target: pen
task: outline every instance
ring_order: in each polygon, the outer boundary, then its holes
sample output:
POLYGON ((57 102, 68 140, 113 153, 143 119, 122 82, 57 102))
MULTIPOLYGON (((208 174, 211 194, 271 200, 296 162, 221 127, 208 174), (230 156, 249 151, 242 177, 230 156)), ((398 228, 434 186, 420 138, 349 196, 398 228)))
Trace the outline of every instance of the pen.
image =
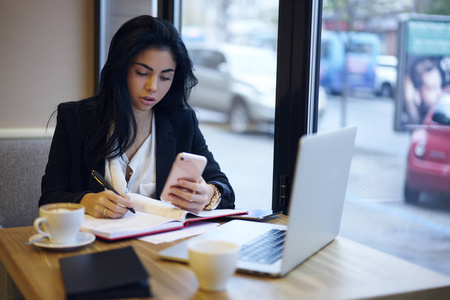
MULTIPOLYGON (((91 175, 105 188, 114 192, 115 194, 120 195, 109 183, 109 182, 104 179, 97 171, 93 170, 92 169, 91 175)), ((133 208, 129 208, 127 209, 133 213, 135 213, 135 211, 133 208)))

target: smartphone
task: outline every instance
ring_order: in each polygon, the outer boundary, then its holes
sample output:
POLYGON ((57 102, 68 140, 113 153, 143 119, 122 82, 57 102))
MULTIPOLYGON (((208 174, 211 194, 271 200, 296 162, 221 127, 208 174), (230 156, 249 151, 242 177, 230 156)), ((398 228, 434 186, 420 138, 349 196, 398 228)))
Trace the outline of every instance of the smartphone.
POLYGON ((196 182, 200 179, 207 162, 207 160, 204 156, 183 152, 178 154, 173 164, 167 180, 161 194, 161 200, 169 202, 169 193, 171 186, 176 186, 179 179, 184 179, 196 182))
POLYGON ((265 221, 274 217, 281 213, 281 211, 275 211, 268 209, 251 209, 247 211, 249 212, 248 213, 239 215, 227 216, 227 218, 234 219, 248 220, 257 221, 265 221))

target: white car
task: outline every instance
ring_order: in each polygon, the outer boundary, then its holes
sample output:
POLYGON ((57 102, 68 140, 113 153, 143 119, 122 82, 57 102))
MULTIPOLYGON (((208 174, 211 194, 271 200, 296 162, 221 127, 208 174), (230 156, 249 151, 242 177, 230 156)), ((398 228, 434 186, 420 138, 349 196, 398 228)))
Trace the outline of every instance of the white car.
MULTIPOLYGON (((276 52, 266 49, 230 44, 187 43, 187 48, 194 65, 194 72, 199 81, 198 85, 193 89, 190 99, 190 104, 194 107, 206 109, 227 114, 231 131, 242 133, 252 129, 261 124, 273 125, 275 117, 276 81, 276 52)), ((325 104, 319 106, 319 116, 325 104)), ((326 94, 321 91, 319 95, 326 94)))
POLYGON ((385 55, 381 55, 377 57, 377 64, 375 67, 375 94, 382 97, 393 97, 396 86, 397 78, 397 58, 394 56, 385 55))

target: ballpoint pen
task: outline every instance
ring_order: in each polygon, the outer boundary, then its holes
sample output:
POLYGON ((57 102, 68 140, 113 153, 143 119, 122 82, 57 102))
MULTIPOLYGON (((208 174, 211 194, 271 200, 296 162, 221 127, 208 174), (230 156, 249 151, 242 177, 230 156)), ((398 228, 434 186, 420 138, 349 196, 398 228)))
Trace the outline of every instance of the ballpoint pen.
MULTIPOLYGON (((97 171, 93 170, 92 169, 91 175, 105 188, 112 191, 118 195, 120 195, 109 183, 109 182, 104 179, 97 171)), ((129 211, 133 212, 131 213, 136 213, 134 209, 132 208, 127 207, 129 211)), ((123 206, 122 204, 121 206, 123 206)))

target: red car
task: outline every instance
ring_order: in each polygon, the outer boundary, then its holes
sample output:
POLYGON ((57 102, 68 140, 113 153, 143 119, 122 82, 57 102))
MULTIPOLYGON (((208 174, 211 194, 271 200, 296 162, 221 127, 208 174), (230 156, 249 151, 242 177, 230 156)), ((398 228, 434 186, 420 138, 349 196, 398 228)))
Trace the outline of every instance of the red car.
POLYGON ((404 190, 405 201, 409 203, 414 203, 418 202, 421 191, 444 193, 450 193, 450 94, 445 94, 439 101, 435 107, 431 109, 424 121, 424 126, 414 131, 412 135, 410 147, 408 155, 406 179, 404 190))

